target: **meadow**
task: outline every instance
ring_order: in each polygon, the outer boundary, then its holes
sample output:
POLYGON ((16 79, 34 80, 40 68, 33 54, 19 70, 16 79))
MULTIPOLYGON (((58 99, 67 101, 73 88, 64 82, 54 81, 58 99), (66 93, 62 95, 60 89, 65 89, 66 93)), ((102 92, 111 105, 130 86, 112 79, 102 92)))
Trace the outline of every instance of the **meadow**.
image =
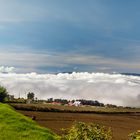
POLYGON ((0 140, 48 140, 53 140, 57 139, 58 136, 54 133, 52 132, 48 129, 40 126, 34 121, 32 119, 25 116, 17 112, 11 107, 9 105, 3 104, 0 103, 0 140))

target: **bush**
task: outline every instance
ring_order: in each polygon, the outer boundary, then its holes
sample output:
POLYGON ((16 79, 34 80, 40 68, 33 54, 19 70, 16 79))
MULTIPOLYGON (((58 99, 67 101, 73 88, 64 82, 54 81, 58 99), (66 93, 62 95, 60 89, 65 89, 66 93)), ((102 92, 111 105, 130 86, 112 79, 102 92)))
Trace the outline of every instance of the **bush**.
POLYGON ((2 87, 1 85, 0 87, 0 102, 3 102, 6 97, 7 97, 8 93, 6 89, 7 88, 2 87))
POLYGON ((64 140, 111 140, 112 138, 112 134, 111 129, 108 129, 103 126, 96 124, 92 123, 88 124, 82 122, 78 122, 80 123, 75 123, 77 124, 73 125, 71 129, 67 131, 65 129, 65 134, 63 134, 61 139, 64 140))
POLYGON ((130 140, 140 140, 140 130, 138 130, 138 131, 130 134, 129 137, 130 135, 130 140))

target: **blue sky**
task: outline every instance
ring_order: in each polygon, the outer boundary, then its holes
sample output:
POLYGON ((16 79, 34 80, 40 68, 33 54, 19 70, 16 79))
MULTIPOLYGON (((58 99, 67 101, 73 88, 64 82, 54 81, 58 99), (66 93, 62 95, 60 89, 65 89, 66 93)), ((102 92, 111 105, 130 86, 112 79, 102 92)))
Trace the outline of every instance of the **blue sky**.
POLYGON ((25 1, 17 0, 0 0, 0 66, 11 67, 15 67, 19 73, 26 72, 36 72, 40 73, 55 72, 73 71, 104 72, 135 72, 139 73, 140 69, 140 8, 139 10, 140 1, 138 0, 100 0, 23 0, 25 1))

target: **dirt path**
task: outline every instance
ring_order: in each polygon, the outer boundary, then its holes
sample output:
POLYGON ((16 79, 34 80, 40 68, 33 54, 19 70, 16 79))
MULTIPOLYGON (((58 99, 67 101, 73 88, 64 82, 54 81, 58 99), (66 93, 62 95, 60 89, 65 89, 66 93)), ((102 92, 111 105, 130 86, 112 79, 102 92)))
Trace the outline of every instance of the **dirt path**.
POLYGON ((101 124, 111 128, 113 132, 113 140, 128 140, 128 134, 137 130, 140 129, 140 114, 130 115, 131 114, 125 115, 121 115, 117 114, 117 115, 94 114, 90 114, 72 113, 62 113, 44 112, 25 111, 18 111, 21 113, 30 117, 32 116, 36 116, 36 121, 42 126, 44 126, 50 129, 58 134, 61 134, 61 128, 68 128, 76 121, 89 122, 93 122, 101 124))

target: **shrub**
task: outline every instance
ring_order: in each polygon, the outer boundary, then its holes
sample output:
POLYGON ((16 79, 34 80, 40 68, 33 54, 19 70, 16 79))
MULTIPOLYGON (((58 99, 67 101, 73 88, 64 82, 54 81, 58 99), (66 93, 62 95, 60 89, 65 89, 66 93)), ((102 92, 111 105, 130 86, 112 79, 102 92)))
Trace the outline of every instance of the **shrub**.
POLYGON ((6 89, 7 88, 2 87, 1 85, 0 87, 0 102, 3 102, 6 97, 7 97, 8 93, 6 89))
POLYGON ((130 140, 140 140, 140 130, 138 130, 138 131, 130 134, 129 137, 130 135, 130 140))
POLYGON ((75 123, 77 124, 73 125, 71 129, 67 131, 65 129, 65 134, 62 135, 62 140, 111 140, 112 138, 112 134, 111 129, 108 129, 103 126, 96 124, 92 123, 88 124, 82 122, 78 122, 80 123, 75 123))

